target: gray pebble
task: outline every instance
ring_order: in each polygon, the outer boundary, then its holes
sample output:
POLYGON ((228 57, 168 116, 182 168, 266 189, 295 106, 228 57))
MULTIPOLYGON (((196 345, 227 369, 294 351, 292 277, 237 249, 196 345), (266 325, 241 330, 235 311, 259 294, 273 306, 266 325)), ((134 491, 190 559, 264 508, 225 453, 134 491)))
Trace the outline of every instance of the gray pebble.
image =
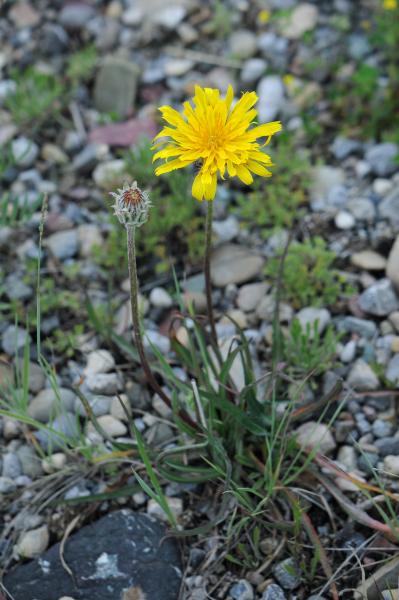
POLYGON ((334 139, 330 149, 334 156, 337 160, 341 160, 346 158, 350 155, 356 152, 361 148, 361 144, 359 141, 346 138, 339 136, 334 139))
POLYGON ((262 596, 261 600, 287 600, 285 594, 283 590, 279 585, 275 584, 270 584, 264 592, 262 596))
POLYGON ((374 471, 373 469, 377 464, 379 460, 378 454, 367 452, 363 452, 358 459, 358 466, 360 470, 367 474, 372 475, 374 471))
POLYGON ((65 448, 69 440, 72 445, 76 443, 76 439, 80 436, 80 429, 75 415, 69 412, 66 412, 55 419, 51 425, 53 431, 46 429, 42 429, 34 434, 36 438, 47 451, 54 451, 65 448), (57 431, 61 433, 63 437, 57 435, 57 431))
POLYGON ((28 476, 34 479, 38 477, 43 474, 43 470, 41 464, 41 460, 31 447, 25 444, 17 449, 16 453, 20 461, 22 468, 23 474, 28 476))
POLYGON ((3 457, 2 475, 7 478, 14 479, 18 477, 22 474, 22 470, 20 461, 17 455, 11 452, 7 452, 3 457))
POLYGON ((6 494, 15 491, 16 487, 17 487, 15 481, 7 477, 0 476, 0 493, 6 494))
POLYGON ((28 167, 32 165, 35 161, 39 153, 39 149, 36 143, 23 136, 22 136, 15 139, 12 143, 11 147, 16 164, 21 167, 28 167))
POLYGON ((33 295, 33 291, 32 287, 28 286, 23 282, 21 274, 10 274, 5 280, 5 292, 7 296, 10 300, 25 300, 29 299, 33 295))
POLYGON ((87 387, 93 394, 104 395, 113 395, 117 393, 119 389, 119 379, 117 373, 95 373, 87 376, 85 383, 86 383, 87 387))
POLYGON ((245 579, 241 579, 241 580, 233 585, 229 590, 229 594, 233 600, 253 600, 254 596, 252 585, 245 579))
POLYGON ((362 310, 371 314, 378 316, 385 316, 394 311, 399 309, 399 301, 391 282, 389 279, 384 278, 367 288, 359 297, 359 304, 362 310))
POLYGON ((380 455, 384 457, 388 455, 392 455, 396 456, 399 455, 399 437, 384 437, 386 438, 377 439, 374 444, 378 449, 380 455))
POLYGON ((73 229, 72 230, 60 231, 53 234, 48 237, 45 242, 46 245, 50 250, 54 256, 60 260, 64 260, 68 258, 71 258, 77 254, 78 250, 78 234, 77 230, 73 229))
POLYGON ((5 330, 2 335, 2 348, 5 353, 10 356, 13 356, 19 352, 25 345, 27 338, 30 344, 31 339, 29 334, 23 329, 10 324, 5 330))
POLYGON ((386 438, 392 435, 393 431, 393 427, 391 423, 380 419, 376 419, 373 424, 372 427, 372 432, 375 437, 380 438, 386 438))
POLYGON ((395 160, 398 154, 398 147, 395 143, 385 142, 373 146, 367 151, 365 156, 366 160, 370 165, 375 174, 383 177, 394 173, 398 167, 395 160))
POLYGON ((301 579, 301 573, 296 563, 293 558, 287 558, 276 565, 273 570, 273 574, 283 589, 291 591, 295 589, 300 585, 301 579))
POLYGON ((357 334, 363 337, 368 338, 372 338, 376 335, 377 331, 377 326, 373 321, 362 319, 352 316, 348 316, 343 319, 338 321, 337 327, 339 331, 344 331, 357 334))

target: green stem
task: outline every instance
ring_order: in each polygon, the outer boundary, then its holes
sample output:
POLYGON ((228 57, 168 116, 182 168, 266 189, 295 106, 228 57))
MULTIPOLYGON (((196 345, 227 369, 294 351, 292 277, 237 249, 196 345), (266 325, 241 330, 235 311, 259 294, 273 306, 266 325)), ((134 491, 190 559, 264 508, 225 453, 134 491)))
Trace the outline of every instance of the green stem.
POLYGON ((137 267, 135 245, 135 225, 126 225, 127 235, 128 260, 130 284, 130 292, 132 319, 135 342, 143 369, 147 380, 153 389, 170 408, 171 406, 171 401, 158 383, 152 372, 147 360, 142 340, 140 325, 140 321, 138 299, 139 290, 138 286, 137 267))
MULTIPOLYGON (((137 267, 135 244, 135 225, 126 225, 127 235, 128 260, 130 284, 130 292, 133 328, 135 341, 139 355, 141 364, 148 382, 154 391, 159 395, 169 408, 173 409, 171 399, 166 395, 153 374, 147 359, 144 348, 141 334, 139 310, 138 300, 139 288, 138 284, 137 267)), ((198 430, 198 426, 184 410, 180 410, 178 414, 182 420, 195 430, 198 430)))
POLYGON ((212 302, 212 288, 210 270, 210 259, 212 236, 213 205, 213 200, 207 202, 206 230, 205 231, 205 248, 204 269, 206 293, 207 313, 210 326, 212 340, 217 348, 217 337, 212 302))

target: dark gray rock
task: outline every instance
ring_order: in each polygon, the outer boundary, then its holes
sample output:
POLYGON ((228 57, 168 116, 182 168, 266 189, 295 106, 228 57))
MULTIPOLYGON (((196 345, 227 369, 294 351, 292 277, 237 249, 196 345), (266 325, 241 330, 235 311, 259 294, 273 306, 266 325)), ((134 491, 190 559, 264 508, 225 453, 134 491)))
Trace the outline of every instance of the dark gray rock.
POLYGON ((384 457, 389 455, 393 455, 395 456, 399 455, 399 437, 386 437, 384 438, 378 439, 373 443, 378 450, 380 455, 384 457))
POLYGON ((133 592, 142 591, 143 597, 153 600, 177 600, 181 581, 181 563, 179 550, 175 541, 165 537, 165 529, 160 523, 143 514, 136 514, 129 510, 122 510, 110 514, 90 525, 84 527, 68 539, 65 547, 64 558, 74 575, 76 584, 61 564, 59 554, 59 544, 54 545, 37 560, 17 567, 5 577, 4 584, 15 600, 53 600, 62 596, 70 596, 77 600, 125 600, 129 597, 134 597, 133 592))
POLYGON ((369 474, 373 474, 373 469, 377 464, 379 460, 379 456, 377 454, 368 452, 363 452, 358 459, 358 466, 364 473, 369 474))
POLYGON ((69 39, 68 35, 64 29, 60 25, 52 24, 47 24, 43 29, 40 47, 41 51, 45 54, 49 56, 58 55, 64 52, 68 49, 69 39))

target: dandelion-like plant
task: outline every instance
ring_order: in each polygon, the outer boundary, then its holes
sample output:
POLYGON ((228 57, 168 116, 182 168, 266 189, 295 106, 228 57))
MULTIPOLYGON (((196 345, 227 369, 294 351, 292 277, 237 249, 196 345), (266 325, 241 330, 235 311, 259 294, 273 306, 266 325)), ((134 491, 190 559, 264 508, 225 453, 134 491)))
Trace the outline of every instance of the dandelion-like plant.
POLYGON ((204 272, 205 276, 208 314, 213 338, 216 342, 216 333, 211 302, 210 257, 212 222, 212 201, 215 197, 218 178, 224 179, 226 174, 230 177, 238 177, 244 184, 249 185, 253 182, 253 174, 265 177, 271 177, 272 159, 262 150, 274 134, 281 130, 281 123, 277 121, 258 125, 254 124, 258 111, 254 108, 258 98, 255 92, 245 92, 233 106, 234 93, 233 88, 229 85, 225 98, 221 98, 219 90, 196 86, 193 102, 184 102, 182 115, 170 106, 160 106, 163 119, 167 124, 156 137, 153 149, 157 150, 152 160, 164 159, 164 163, 156 167, 155 174, 159 175, 194 164, 200 166, 192 184, 192 194, 195 199, 208 201, 205 259, 204 272))
POLYGON ((139 305, 138 301, 139 289, 137 271, 136 248, 136 239, 135 241, 136 228, 140 227, 147 221, 151 204, 149 196, 147 192, 142 190, 137 186, 137 181, 132 184, 125 184, 123 188, 111 193, 115 201, 112 206, 114 212, 121 224, 125 226, 127 234, 127 242, 130 288, 130 293, 133 329, 137 349, 144 372, 149 383, 155 392, 171 407, 170 400, 156 380, 148 363, 143 345, 140 324, 139 305))

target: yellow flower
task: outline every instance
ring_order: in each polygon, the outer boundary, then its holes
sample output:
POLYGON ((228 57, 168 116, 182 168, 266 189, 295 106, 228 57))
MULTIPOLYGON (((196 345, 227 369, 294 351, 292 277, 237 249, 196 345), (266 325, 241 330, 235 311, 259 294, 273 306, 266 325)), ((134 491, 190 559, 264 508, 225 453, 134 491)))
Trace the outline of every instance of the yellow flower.
POLYGON ((266 9, 262 9, 258 14, 257 18, 259 23, 264 24, 268 23, 270 19, 271 15, 270 11, 266 9))
POLYGON ((397 0, 384 0, 383 2, 383 6, 385 10, 394 10, 397 8, 398 4, 397 0))
POLYGON ((286 87, 290 87, 295 83, 295 79, 293 75, 288 73, 289 74, 284 75, 283 77, 283 81, 286 87))
POLYGON ((164 163, 155 169, 156 176, 196 163, 200 166, 192 186, 192 195, 199 200, 213 200, 215 196, 218 172, 223 180, 226 172, 231 177, 238 176, 241 181, 249 186, 253 181, 252 173, 266 177, 271 176, 271 172, 264 166, 272 166, 271 158, 261 150, 261 145, 257 142, 257 138, 266 138, 265 145, 269 142, 271 137, 283 127, 279 121, 251 127, 257 114, 254 108, 258 98, 255 92, 245 92, 232 108, 234 94, 233 89, 229 86, 225 99, 220 98, 220 90, 196 86, 193 100, 194 106, 189 102, 184 103, 183 116, 170 106, 164 106, 159 109, 165 122, 170 126, 165 126, 155 139, 170 138, 154 145, 152 149, 165 146, 154 155, 153 160, 166 159, 164 163))

